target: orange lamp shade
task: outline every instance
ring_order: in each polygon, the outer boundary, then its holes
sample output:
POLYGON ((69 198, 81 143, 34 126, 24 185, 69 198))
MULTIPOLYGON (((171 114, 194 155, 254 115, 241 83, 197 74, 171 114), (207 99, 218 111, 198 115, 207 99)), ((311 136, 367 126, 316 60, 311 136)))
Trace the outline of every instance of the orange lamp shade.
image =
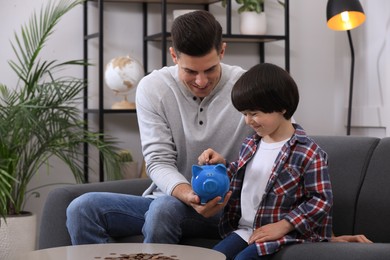
POLYGON ((329 0, 327 6, 327 24, 330 29, 335 30, 341 31, 350 30, 355 28, 361 25, 365 20, 365 15, 362 6, 358 0, 329 0))

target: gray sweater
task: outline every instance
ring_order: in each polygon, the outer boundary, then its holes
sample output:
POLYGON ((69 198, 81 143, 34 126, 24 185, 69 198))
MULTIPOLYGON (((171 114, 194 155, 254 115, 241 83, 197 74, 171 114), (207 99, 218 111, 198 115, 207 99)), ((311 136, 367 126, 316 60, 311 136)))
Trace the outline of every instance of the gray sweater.
POLYGON ((149 177, 153 180, 153 184, 145 191, 144 196, 149 195, 158 196, 162 194, 171 194, 173 190, 178 184, 190 182, 192 165, 198 162, 197 158, 206 148, 212 148, 223 155, 229 161, 237 159, 241 144, 244 138, 253 132, 245 123, 243 115, 234 108, 231 102, 231 90, 234 84, 244 71, 241 67, 222 64, 222 75, 218 84, 210 94, 202 100, 193 96, 185 86, 178 78, 178 69, 177 65, 156 70, 142 79, 137 87, 136 98, 137 115, 141 138, 142 149, 146 164, 146 171, 149 177))

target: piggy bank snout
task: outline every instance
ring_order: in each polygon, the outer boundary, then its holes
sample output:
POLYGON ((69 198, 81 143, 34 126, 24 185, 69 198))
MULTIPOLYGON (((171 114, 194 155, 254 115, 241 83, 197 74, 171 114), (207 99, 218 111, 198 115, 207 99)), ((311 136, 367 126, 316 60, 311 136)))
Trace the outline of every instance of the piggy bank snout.
POLYGON ((207 193, 213 193, 217 191, 218 189, 218 182, 217 184, 216 180, 212 179, 206 179, 203 183, 203 190, 207 193))

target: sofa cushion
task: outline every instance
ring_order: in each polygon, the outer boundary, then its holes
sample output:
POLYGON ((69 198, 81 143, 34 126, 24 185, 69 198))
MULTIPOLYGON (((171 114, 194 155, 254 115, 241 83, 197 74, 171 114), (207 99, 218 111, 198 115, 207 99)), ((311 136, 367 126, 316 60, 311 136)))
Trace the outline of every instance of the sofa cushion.
POLYGON ((67 245, 71 245, 70 237, 66 227, 66 209, 72 200, 84 193, 93 191, 123 193, 126 194, 142 195, 142 192, 150 185, 151 181, 148 179, 128 179, 130 180, 111 181, 100 183, 79 184, 69 185, 52 190, 48 195, 43 209, 41 221, 38 248, 42 249, 67 245))
POLYGON ((334 198, 333 217, 333 230, 336 235, 354 234, 354 223, 357 199, 367 167, 373 152, 380 139, 372 137, 318 136, 312 138, 327 152, 329 161, 329 170, 334 198))
POLYGON ((390 218, 390 202, 389 204, 390 195, 390 137, 382 138, 371 159, 360 194, 356 214, 355 233, 365 234, 368 238, 375 242, 390 242, 390 226, 389 222, 390 218))

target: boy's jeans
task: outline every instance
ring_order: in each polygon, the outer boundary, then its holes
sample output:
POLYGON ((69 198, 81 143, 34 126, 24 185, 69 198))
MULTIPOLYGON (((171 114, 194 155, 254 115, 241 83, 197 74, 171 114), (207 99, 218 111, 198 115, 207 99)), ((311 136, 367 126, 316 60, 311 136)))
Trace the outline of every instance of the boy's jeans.
POLYGON ((256 244, 250 244, 250 245, 237 234, 233 232, 226 237, 216 245, 215 245, 213 249, 222 253, 226 255, 226 260, 268 260, 272 259, 273 255, 269 255, 259 256, 257 251, 256 244))
POLYGON ((220 215, 209 218, 205 218, 200 215, 193 209, 172 196, 165 196, 155 199, 151 199, 139 196, 121 194, 97 192, 90 192, 82 195, 71 202, 67 209, 67 226, 71 239, 73 245, 80 244, 103 243, 113 242, 115 238, 144 234, 144 243, 164 243, 177 244, 182 237, 196 237, 219 238, 217 226, 220 215))

